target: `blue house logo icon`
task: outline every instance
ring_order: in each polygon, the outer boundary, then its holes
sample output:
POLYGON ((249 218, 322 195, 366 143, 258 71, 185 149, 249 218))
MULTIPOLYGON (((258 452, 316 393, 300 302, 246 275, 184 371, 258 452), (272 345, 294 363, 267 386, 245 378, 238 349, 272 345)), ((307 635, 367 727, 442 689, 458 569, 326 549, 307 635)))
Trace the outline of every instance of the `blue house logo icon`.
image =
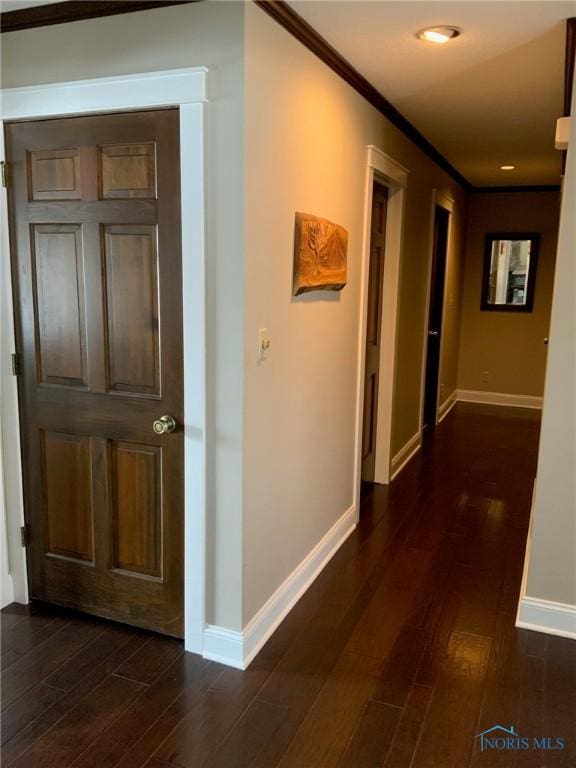
POLYGON ((513 726, 507 727, 500 725, 496 725, 478 734, 477 738, 480 738, 480 748, 482 752, 489 749, 517 749, 519 746, 520 738, 513 726))

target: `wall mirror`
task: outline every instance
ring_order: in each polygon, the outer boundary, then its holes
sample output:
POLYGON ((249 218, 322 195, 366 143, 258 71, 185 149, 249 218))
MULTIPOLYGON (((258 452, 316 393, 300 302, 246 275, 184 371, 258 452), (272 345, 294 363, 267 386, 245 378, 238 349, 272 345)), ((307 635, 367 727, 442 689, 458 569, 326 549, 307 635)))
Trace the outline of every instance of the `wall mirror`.
POLYGON ((534 233, 491 233, 486 236, 481 304, 481 310, 527 312, 532 311, 534 294, 539 240, 539 235, 534 233))

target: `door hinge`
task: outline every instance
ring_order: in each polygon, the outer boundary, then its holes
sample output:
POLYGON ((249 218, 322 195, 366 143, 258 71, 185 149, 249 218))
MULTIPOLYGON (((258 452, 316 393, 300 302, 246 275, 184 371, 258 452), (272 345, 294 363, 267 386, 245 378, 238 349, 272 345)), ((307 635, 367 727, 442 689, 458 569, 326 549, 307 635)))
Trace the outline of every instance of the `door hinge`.
POLYGON ((1 186, 4 188, 8 188, 10 181, 9 166, 6 161, 0 161, 0 174, 1 186))
POLYGON ((21 536, 21 543, 22 547, 28 547, 30 543, 30 525, 26 524, 20 528, 21 536))
POLYGON ((17 376, 21 375, 21 359, 19 353, 12 353, 11 357, 12 365, 12 375, 17 376))

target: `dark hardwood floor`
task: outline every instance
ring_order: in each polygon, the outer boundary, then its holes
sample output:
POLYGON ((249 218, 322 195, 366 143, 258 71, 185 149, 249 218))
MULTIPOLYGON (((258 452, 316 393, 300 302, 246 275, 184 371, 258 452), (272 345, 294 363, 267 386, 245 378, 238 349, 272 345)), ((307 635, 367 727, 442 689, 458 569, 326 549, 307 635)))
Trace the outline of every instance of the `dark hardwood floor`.
POLYGON ((328 768, 539 768, 576 766, 576 641, 514 629, 535 470, 539 421, 536 411, 459 405, 425 443, 423 450, 388 488, 379 486, 364 496, 361 524, 278 629, 245 673, 184 653, 179 641, 45 606, 11 606, 2 611, 2 721, 3 765, 19 768, 169 768, 328 768), (562 751, 480 751, 478 733, 499 723, 525 737, 564 737, 567 746, 562 751))

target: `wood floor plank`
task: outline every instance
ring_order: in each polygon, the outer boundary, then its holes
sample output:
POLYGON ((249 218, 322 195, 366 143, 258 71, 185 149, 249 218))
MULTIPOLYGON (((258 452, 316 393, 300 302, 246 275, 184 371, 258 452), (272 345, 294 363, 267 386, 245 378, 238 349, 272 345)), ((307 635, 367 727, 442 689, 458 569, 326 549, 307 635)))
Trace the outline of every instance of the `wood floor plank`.
POLYGON ((3 641, 6 633, 30 616, 30 607, 26 605, 22 605, 18 603, 13 603, 0 609, 0 637, 3 641))
POLYGON ((111 675, 104 680, 89 696, 85 698, 61 720, 17 759, 14 764, 14 768, 65 768, 70 765, 76 755, 80 754, 97 736, 104 729, 119 716, 132 700, 138 696, 145 688, 144 684, 111 675))
POLYGON ((382 671, 379 676, 375 687, 371 694, 371 700, 401 708, 405 706, 413 685, 427 642, 427 636, 422 630, 405 625, 400 630, 390 655, 386 660, 382 671))
POLYGON ((414 758, 417 768, 454 768, 468 765, 470 751, 476 735, 475 730, 489 658, 491 640, 453 633, 447 648, 439 677, 414 758))
POLYGON ((1 731, 2 745, 14 737, 33 721, 63 697, 64 692, 41 683, 36 685, 12 704, 1 712, 1 731))
POLYGON ((203 766, 219 748, 239 718, 259 692, 271 671, 269 664, 262 665, 257 661, 245 672, 234 669, 226 669, 193 709, 180 722, 158 748, 154 756, 175 766, 203 766))
POLYGON ((113 656, 123 645, 127 644, 137 636, 138 630, 120 625, 110 624, 105 627, 103 632, 96 637, 91 643, 87 645, 69 661, 58 668, 44 680, 46 684, 68 692, 89 675, 92 670, 106 660, 113 656))
POLYGON ((37 683, 45 679, 60 666, 72 658, 98 635, 103 632, 104 627, 96 621, 75 619, 50 638, 47 642, 41 644, 3 672, 2 677, 3 700, 1 704, 3 708, 9 705, 37 683))
POLYGON ((422 599, 418 604, 408 623, 421 629, 427 634, 428 640, 415 679, 416 684, 433 688, 441 670, 443 661, 453 630, 456 616, 461 597, 453 580, 455 569, 454 539, 447 537, 437 552, 433 568, 430 575, 430 585, 434 585, 433 589, 423 591, 422 599))
MULTIPOLYGON (((40 738, 84 698, 91 695, 92 691, 121 664, 134 653, 138 651, 145 638, 144 636, 136 636, 129 645, 122 645, 114 654, 92 670, 89 675, 79 682, 76 687, 65 695, 57 698, 54 704, 43 711, 38 716, 34 716, 34 712, 28 713, 27 724, 2 746, 3 765, 8 765, 40 738)), ((42 684, 38 683, 29 692, 30 697, 34 696, 42 684)))
POLYGON ((453 516, 462 500, 456 485, 446 484, 434 489, 430 494, 425 495, 423 500, 424 510, 421 520, 412 528, 406 546, 420 550, 435 550, 438 546, 441 538, 445 532, 446 528, 450 526, 453 516))
POLYGON ((344 638, 338 635, 338 625, 322 624, 313 624, 301 635, 290 649, 281 663, 264 685, 259 695, 259 699, 277 706, 305 712, 309 709, 341 653, 344 645, 344 638))
MULTIPOLYGON (((364 586, 342 619, 340 606, 321 605, 304 629, 290 646, 284 657, 267 680, 258 694, 257 701, 273 705, 284 712, 278 727, 270 728, 267 739, 260 745, 257 761, 258 768, 271 768, 276 765, 288 747, 304 717, 311 707, 342 653, 373 590, 370 586, 364 586)), ((242 734, 251 722, 253 703, 234 727, 231 737, 246 741, 242 734)))
MULTIPOLYGON (((123 766, 127 761, 126 755, 136 746, 140 755, 141 740, 179 697, 196 704, 198 696, 205 692, 214 681, 214 675, 220 673, 220 667, 193 654, 185 654, 180 656, 157 679, 110 727, 103 731, 90 748, 79 756, 74 763, 75 768, 111 768, 121 761, 123 766)), ((154 749, 149 752, 148 757, 160 744, 155 743, 154 749)))
POLYGON ((221 665, 214 662, 208 662, 203 670, 202 676, 194 684, 183 691, 127 753, 123 757, 121 761, 123 768, 141 768, 146 762, 149 755, 153 755, 174 729, 203 699, 212 685, 218 680, 224 669, 221 665))
POLYGON ((383 661, 390 652, 401 628, 411 613, 422 585, 430 569, 430 553, 405 547, 400 550, 390 570, 386 575, 358 623, 346 650, 352 652, 369 656, 383 661))
POLYGON ((345 652, 330 675, 310 710, 302 722, 288 750, 279 764, 280 768, 299 768, 303 765, 328 767, 337 765, 341 758, 355 726, 375 684, 380 665, 378 660, 349 652, 345 652))
POLYGON ((20 621, 11 629, 5 631, 2 642, 1 667, 3 671, 41 644, 47 642, 51 636, 58 632, 70 622, 70 616, 60 615, 55 611, 51 611, 44 614, 30 614, 26 621, 20 621))
POLYGON ((550 766, 565 768, 573 768, 576 764, 576 732, 575 723, 576 701, 576 641, 567 638, 548 636, 546 640, 546 654, 544 672, 543 712, 542 729, 546 735, 553 737, 564 737, 566 745, 564 750, 550 753, 550 766))
POLYGON ((402 712, 401 708, 370 700, 366 705, 362 713, 354 733, 337 768, 381 768, 388 752, 402 712))
POLYGON ((384 768, 411 768, 414 755, 432 697, 433 689, 428 687, 414 685, 411 690, 405 707, 402 712, 386 758, 383 764, 384 768))
POLYGON ((256 700, 247 711, 238 726, 234 728, 228 738, 216 752, 205 764, 206 768, 250 768, 250 766, 262 765, 259 757, 274 734, 280 727, 286 715, 286 708, 261 701, 256 700))
MULTIPOLYGON (((524 659, 522 674, 520 702, 518 719, 516 723, 517 732, 522 736, 531 740, 535 737, 540 738, 546 735, 544 731, 544 701, 543 692, 545 659, 527 655, 524 659)), ((541 768, 543 755, 540 750, 532 748, 524 751, 515 756, 514 768, 519 765, 523 768, 541 768)))
MULTIPOLYGON (((523 660, 524 635, 529 634, 515 629, 513 619, 505 614, 499 614, 492 643, 483 693, 483 699, 476 727, 477 734, 497 724, 504 724, 508 727, 518 723, 520 701, 518 696, 521 686, 524 658, 523 660)), ((510 768, 510 755, 504 751, 493 751, 481 753, 479 743, 476 739, 471 752, 470 765, 474 768, 510 768)))
POLYGON ((183 652, 183 643, 173 638, 157 635, 149 638, 145 645, 116 671, 118 675, 137 682, 141 682, 149 685, 157 678, 159 674, 175 661, 183 652))

